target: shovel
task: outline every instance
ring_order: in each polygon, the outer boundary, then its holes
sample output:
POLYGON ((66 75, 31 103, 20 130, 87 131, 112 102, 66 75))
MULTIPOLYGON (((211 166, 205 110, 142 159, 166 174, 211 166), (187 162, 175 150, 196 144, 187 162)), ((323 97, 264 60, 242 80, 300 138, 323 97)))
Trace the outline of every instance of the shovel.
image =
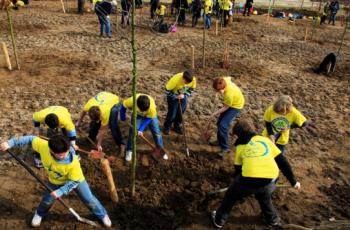
POLYGON ((180 114, 181 119, 183 127, 183 135, 185 142, 186 149, 186 153, 189 158, 190 154, 187 142, 185 127, 185 123, 183 119, 182 107, 181 103, 181 99, 178 99, 180 114))
POLYGON ((211 120, 209 120, 207 125, 206 127, 201 134, 200 138, 204 141, 206 142, 210 142, 209 141, 211 137, 213 132, 212 131, 211 129, 210 131, 211 125, 211 120))
MULTIPOLYGON (((6 151, 21 164, 34 178, 48 190, 51 192, 53 192, 53 191, 43 180, 39 178, 29 166, 21 159, 15 154, 14 154, 9 150, 6 151)), ((75 216, 76 219, 80 222, 84 223, 97 227, 99 226, 96 222, 83 218, 71 207, 61 198, 57 198, 57 199, 64 207, 68 209, 71 214, 75 216)))
MULTIPOLYGON (((209 196, 214 194, 221 193, 227 191, 229 187, 224 187, 226 188, 223 188, 216 190, 208 192, 208 194, 209 196)), ((291 188, 291 186, 290 185, 282 184, 276 184, 276 186, 275 184, 276 188, 291 188)))

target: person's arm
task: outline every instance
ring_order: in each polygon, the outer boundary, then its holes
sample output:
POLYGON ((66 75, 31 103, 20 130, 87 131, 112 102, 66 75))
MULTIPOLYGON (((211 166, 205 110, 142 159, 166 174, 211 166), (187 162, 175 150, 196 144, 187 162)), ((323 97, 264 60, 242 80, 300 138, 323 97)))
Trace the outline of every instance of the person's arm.
POLYGON ((165 89, 165 94, 169 97, 174 100, 177 100, 178 99, 178 95, 176 95, 170 90, 165 89))
POLYGON ((297 184, 298 183, 300 184, 295 178, 294 174, 290 165, 287 159, 283 154, 279 154, 279 155, 275 157, 275 161, 285 177, 286 177, 292 186, 295 187, 297 184))
POLYGON ((147 118, 145 119, 144 119, 138 130, 138 132, 142 132, 143 133, 145 129, 152 120, 152 118, 147 118))
POLYGON ((80 114, 79 120, 76 122, 75 126, 78 127, 79 127, 83 119, 86 114, 85 110, 84 112, 83 110, 80 114))
POLYGON ((80 184, 80 181, 74 181, 70 180, 66 182, 65 185, 64 185, 57 189, 52 192, 51 191, 51 196, 55 198, 55 199, 59 198, 63 195, 67 195, 80 184))
POLYGON ((224 112, 229 109, 229 106, 225 105, 224 106, 212 114, 211 117, 215 117, 220 114, 224 112))
POLYGON ((311 124, 311 121, 307 120, 300 126, 299 126, 295 123, 294 123, 289 127, 292 129, 297 128, 301 128, 306 127, 311 124))
POLYGON ((99 151, 102 151, 102 142, 107 129, 105 128, 108 126, 101 126, 98 133, 97 140, 97 147, 99 151))
POLYGON ((184 95, 188 97, 191 96, 194 90, 194 88, 188 88, 184 93, 184 95))
POLYGON ((33 119, 32 122, 33 120, 34 129, 34 133, 35 135, 39 135, 40 133, 40 122, 38 122, 33 119))
POLYGON ((126 109, 123 104, 121 104, 120 111, 120 119, 121 121, 125 121, 126 119, 126 109))
POLYGON ((30 135, 28 136, 18 137, 12 138, 5 142, 1 143, 0 148, 1 151, 5 151, 13 147, 22 147, 32 143, 33 139, 37 136, 30 135))

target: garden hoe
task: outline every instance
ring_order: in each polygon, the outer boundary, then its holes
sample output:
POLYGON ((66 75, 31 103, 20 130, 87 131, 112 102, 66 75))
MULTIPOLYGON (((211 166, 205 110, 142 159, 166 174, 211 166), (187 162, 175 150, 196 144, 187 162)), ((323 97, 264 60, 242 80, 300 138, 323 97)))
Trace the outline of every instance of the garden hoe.
POLYGON ((181 99, 178 99, 179 104, 180 116, 182 122, 183 128, 183 135, 185 143, 186 149, 186 153, 188 157, 190 156, 190 152, 188 147, 185 128, 185 123, 183 117, 182 107, 181 103, 181 99))
MULTIPOLYGON (((15 154, 13 153, 9 150, 6 151, 21 164, 34 178, 48 190, 51 192, 53 192, 53 191, 43 180, 39 178, 31 168, 21 159, 15 154)), ((97 227, 100 226, 95 222, 82 217, 71 207, 66 203, 65 202, 62 198, 61 198, 56 199, 66 208, 68 209, 70 213, 74 215, 77 220, 84 223, 97 227)))

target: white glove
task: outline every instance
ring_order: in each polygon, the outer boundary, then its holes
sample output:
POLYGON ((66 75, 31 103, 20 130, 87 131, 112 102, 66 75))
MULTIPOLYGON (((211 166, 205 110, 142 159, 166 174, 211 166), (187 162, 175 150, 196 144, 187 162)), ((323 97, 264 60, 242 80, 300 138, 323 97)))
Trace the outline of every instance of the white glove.
POLYGON ((300 182, 296 182, 296 185, 295 183, 294 188, 298 189, 299 190, 301 186, 300 182))

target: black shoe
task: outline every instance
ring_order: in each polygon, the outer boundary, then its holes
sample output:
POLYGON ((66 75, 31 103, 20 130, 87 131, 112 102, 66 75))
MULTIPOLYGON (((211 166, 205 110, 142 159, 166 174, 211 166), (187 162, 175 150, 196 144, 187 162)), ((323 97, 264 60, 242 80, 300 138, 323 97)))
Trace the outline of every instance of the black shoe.
POLYGON ((183 131, 181 127, 174 127, 173 130, 175 132, 182 135, 183 133, 183 131))
POLYGON ((167 130, 163 128, 162 131, 163 135, 169 135, 169 130, 167 130))

